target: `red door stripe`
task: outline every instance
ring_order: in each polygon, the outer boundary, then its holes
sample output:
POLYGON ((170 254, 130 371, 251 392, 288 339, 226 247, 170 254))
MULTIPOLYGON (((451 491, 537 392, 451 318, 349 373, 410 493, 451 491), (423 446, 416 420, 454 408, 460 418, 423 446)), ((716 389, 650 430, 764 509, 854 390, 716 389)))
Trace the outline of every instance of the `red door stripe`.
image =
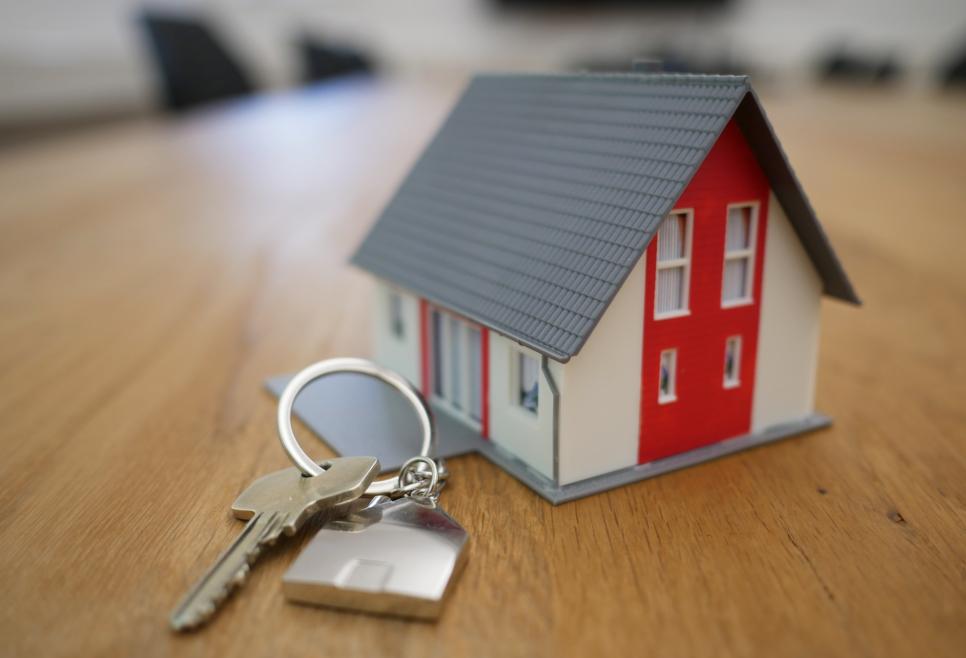
POLYGON ((431 388, 430 373, 430 351, 429 328, 429 306, 425 299, 420 298, 419 303, 420 347, 421 380, 420 384, 423 395, 429 400, 431 388))
POLYGON ((658 320, 654 319, 657 237, 647 249, 646 264, 639 445, 638 463, 646 463, 750 432, 754 386, 765 242, 768 220, 769 183, 738 125, 732 119, 675 205, 693 212, 689 315, 658 320), (759 207, 755 240, 752 303, 724 308, 721 301, 728 205, 756 201, 759 207), (676 349, 676 400, 662 405, 658 395, 660 353, 666 349, 676 349), (740 386, 724 387, 724 359, 726 340, 732 336, 741 336, 740 386))

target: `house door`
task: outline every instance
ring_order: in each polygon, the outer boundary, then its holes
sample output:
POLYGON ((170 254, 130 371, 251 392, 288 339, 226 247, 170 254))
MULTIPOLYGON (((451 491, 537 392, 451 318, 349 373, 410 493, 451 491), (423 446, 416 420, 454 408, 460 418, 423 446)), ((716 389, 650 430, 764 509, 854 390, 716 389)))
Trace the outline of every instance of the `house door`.
POLYGON ((480 328, 440 309, 430 308, 430 324, 431 394, 437 405, 466 421, 480 430, 484 412, 484 379, 482 333, 480 328))

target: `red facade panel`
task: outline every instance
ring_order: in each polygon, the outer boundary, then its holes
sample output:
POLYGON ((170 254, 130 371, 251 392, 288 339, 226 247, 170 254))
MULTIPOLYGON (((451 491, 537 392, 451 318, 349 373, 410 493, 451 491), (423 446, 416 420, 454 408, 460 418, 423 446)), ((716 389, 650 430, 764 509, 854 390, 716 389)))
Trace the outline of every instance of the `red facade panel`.
POLYGON ((737 125, 732 120, 723 132, 675 207, 693 212, 688 314, 680 317, 655 319, 658 237, 648 247, 646 257, 646 280, 639 446, 639 464, 747 433, 750 429, 758 335, 760 301, 769 195, 769 184, 737 125), (729 204, 758 203, 756 227, 753 237, 754 252, 750 303, 732 307, 722 307, 726 227, 729 204), (660 352, 670 349, 676 350, 675 401, 659 402, 660 352), (739 385, 729 388, 724 385, 726 340, 733 336, 741 336, 739 385))

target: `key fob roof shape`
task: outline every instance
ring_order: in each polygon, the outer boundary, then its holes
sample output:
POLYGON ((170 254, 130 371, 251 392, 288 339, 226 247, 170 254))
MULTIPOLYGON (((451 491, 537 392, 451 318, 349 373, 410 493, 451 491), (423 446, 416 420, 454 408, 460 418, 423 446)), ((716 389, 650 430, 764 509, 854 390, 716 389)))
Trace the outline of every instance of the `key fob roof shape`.
POLYGON ((468 533, 435 503, 427 499, 404 498, 368 507, 346 518, 327 523, 303 550, 283 578, 283 590, 287 599, 298 602, 407 617, 434 619, 439 616, 446 594, 465 563, 468 533))

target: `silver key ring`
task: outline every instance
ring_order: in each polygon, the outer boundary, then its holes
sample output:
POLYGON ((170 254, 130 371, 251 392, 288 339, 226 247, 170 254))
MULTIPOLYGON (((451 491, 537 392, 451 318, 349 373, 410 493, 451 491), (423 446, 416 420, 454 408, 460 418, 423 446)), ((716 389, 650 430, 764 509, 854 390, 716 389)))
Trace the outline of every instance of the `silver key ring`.
MULTIPOLYGON (((437 438, 432 413, 424 397, 410 382, 395 372, 382 368, 368 360, 357 358, 336 358, 315 363, 303 369, 288 383, 280 397, 277 418, 278 435, 284 449, 296 466, 307 476, 317 476, 325 471, 305 453, 294 434, 291 418, 292 410, 296 397, 307 384, 326 375, 345 372, 367 375, 390 385, 402 394, 414 409, 418 417, 423 437, 419 458, 434 459, 437 447, 437 438)), ((398 476, 372 482, 365 492, 365 496, 388 495, 398 492, 403 485, 398 476)))

